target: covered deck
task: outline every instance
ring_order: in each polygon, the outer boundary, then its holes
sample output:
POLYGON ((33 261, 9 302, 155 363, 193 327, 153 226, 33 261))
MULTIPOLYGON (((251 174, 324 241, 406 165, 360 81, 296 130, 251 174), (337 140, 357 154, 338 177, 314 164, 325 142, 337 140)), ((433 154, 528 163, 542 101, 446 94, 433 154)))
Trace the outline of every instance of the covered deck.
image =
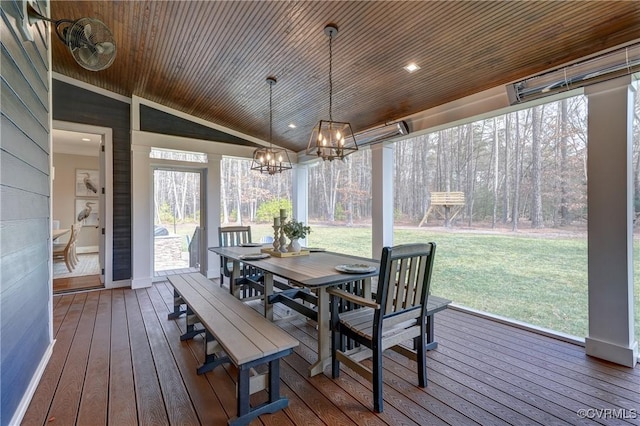
MULTIPOLYGON (((393 353, 386 354, 384 378, 385 412, 373 414, 370 383, 344 369, 339 379, 332 380, 329 372, 310 378, 306 374, 315 354, 315 329, 305 319, 281 310, 275 312, 277 324, 301 342, 300 346, 281 363, 281 393, 290 399, 289 407, 272 415, 264 415, 252 423, 268 425, 403 424, 437 425, 442 424, 527 425, 594 424, 640 424, 636 414, 640 406, 640 368, 628 368, 586 356, 582 347, 481 317, 454 308, 438 313, 435 333, 440 346, 428 354, 428 388, 418 388, 415 377, 415 363, 393 353)), ((167 320, 167 314, 173 307, 173 292, 168 282, 164 281, 143 289, 114 289, 54 296, 53 328, 56 341, 52 357, 23 420, 24 425, 64 424, 221 425, 235 415, 235 375, 227 365, 200 377, 195 373, 203 352, 202 338, 180 343, 179 337, 185 330, 184 320, 167 320)))

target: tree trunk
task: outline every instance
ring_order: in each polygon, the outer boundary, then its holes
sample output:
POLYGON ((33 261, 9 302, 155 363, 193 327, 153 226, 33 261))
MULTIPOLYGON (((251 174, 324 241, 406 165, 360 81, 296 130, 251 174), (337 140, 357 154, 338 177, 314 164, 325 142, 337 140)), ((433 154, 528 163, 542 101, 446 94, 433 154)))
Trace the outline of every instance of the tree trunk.
MULTIPOLYGON (((467 173, 466 192, 466 204, 465 208, 468 220, 467 224, 471 228, 473 219, 474 195, 476 175, 476 162, 474 162, 475 155, 474 154, 475 149, 474 146, 475 140, 474 135, 473 124, 469 123, 466 127, 468 130, 468 134, 467 138, 468 142, 466 160, 467 173)), ((481 139, 482 137, 482 130, 481 132, 481 139)))
POLYGON ((505 146, 504 165, 503 169, 504 175, 503 198, 503 204, 502 223, 505 224, 509 221, 510 181, 509 165, 510 159, 511 134, 510 130, 511 120, 511 114, 507 114, 505 117, 505 146))
POLYGON ((241 171, 241 163, 240 165, 241 160, 237 159, 236 162, 236 196, 237 214, 236 223, 241 226, 242 222, 242 210, 241 212, 242 204, 242 189, 241 184, 242 180, 241 171))
POLYGON ((539 124, 543 119, 538 115, 542 115, 542 110, 540 106, 532 108, 532 163, 531 172, 532 178, 531 223, 532 228, 543 228, 542 200, 541 191, 541 141, 539 124))
MULTIPOLYGON (((451 128, 441 132, 442 136, 443 145, 444 177, 445 191, 450 193, 451 189, 451 171, 452 167, 451 150, 451 128)), ((447 205, 445 208, 445 228, 451 228, 450 217, 450 209, 447 205)))
POLYGON ((492 160, 493 170, 493 192, 492 190, 493 198, 492 224, 492 228, 496 228, 497 219, 498 197, 498 173, 499 155, 498 132, 498 127, 497 119, 494 117, 493 122, 494 127, 493 130, 492 160))
POLYGON ((181 212, 179 211, 178 206, 179 199, 178 194, 178 190, 177 186, 176 177, 177 173, 175 172, 170 172, 172 184, 173 192, 173 198, 172 209, 174 216, 175 219, 182 220, 181 212))
POLYGON ((229 160, 225 159, 224 158, 223 163, 224 171, 228 173, 221 173, 221 202, 223 218, 222 222, 225 224, 229 223, 229 216, 227 198, 226 189, 229 185, 230 181, 228 177, 229 164, 229 160))
POLYGON ((513 187, 512 225, 512 231, 518 231, 519 213, 519 199, 521 167, 520 156, 520 133, 519 112, 517 112, 512 114, 515 119, 514 128, 515 126, 514 155, 514 159, 515 167, 513 168, 514 172, 513 187))
POLYGON ((561 226, 569 225, 571 222, 570 212, 568 207, 569 203, 568 172, 568 130, 567 122, 568 118, 567 105, 567 100, 563 99, 561 102, 560 119, 560 192, 561 196, 560 201, 560 222, 561 226))

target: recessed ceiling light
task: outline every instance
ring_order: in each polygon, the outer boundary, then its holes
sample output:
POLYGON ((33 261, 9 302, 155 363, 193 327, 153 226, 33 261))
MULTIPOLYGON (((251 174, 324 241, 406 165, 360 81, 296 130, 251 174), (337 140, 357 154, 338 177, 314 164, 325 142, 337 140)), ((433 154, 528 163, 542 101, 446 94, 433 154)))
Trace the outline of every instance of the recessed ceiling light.
POLYGON ((409 63, 407 66, 403 67, 404 69, 410 73, 412 73, 422 68, 415 63, 409 63))
POLYGON ((80 140, 88 142, 92 140, 89 138, 83 138, 80 140))
POLYGON ((293 128, 291 129, 298 127, 293 123, 291 123, 287 126, 290 128, 293 128))

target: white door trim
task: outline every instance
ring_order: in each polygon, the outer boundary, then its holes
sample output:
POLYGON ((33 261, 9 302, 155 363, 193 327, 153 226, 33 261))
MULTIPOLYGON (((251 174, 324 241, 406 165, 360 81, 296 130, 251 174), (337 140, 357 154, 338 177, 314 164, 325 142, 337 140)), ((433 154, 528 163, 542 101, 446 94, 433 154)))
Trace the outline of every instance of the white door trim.
POLYGON ((105 181, 103 184, 105 189, 105 217, 101 219, 105 230, 104 247, 105 270, 104 279, 105 288, 111 288, 113 285, 112 273, 113 261, 113 161, 113 132, 111 128, 97 126, 79 123, 53 120, 52 125, 53 129, 78 132, 97 134, 102 136, 105 149, 104 162, 100 167, 104 167, 105 181))

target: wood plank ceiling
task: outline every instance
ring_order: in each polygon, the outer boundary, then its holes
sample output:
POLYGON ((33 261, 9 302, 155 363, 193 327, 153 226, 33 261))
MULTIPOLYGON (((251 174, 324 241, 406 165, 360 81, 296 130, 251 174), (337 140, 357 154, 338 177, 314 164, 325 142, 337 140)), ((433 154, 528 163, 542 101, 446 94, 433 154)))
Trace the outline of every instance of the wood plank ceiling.
POLYGON ((52 39, 53 71, 128 97, 135 95, 267 141, 269 136, 268 86, 266 76, 277 76, 278 82, 273 89, 273 143, 295 151, 305 150, 312 127, 319 119, 328 119, 328 39, 322 30, 327 23, 338 24, 340 31, 333 44, 334 66, 333 119, 350 122, 356 132, 537 73, 596 52, 640 38, 640 1, 493 1, 161 1, 51 1, 51 14, 52 19, 90 17, 102 20, 113 31, 118 51, 114 64, 107 70, 92 73, 80 67, 57 38, 52 39), (422 68, 411 75, 402 68, 412 61, 422 68))

